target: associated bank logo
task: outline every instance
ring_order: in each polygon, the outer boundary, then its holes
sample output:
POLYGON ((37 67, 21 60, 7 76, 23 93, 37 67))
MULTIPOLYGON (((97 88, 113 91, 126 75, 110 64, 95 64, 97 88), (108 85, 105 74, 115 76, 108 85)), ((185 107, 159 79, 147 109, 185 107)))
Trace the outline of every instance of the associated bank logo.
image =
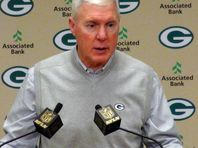
POLYGON ((23 38, 23 33, 19 30, 18 30, 14 33, 13 33, 12 37, 12 41, 8 43, 3 43, 2 45, 2 49, 9 51, 10 51, 11 54, 16 55, 20 55, 25 54, 28 49, 33 49, 34 47, 34 43, 30 42, 28 43, 27 41, 26 43, 22 42, 23 38))
POLYGON ((120 40, 125 39, 129 38, 128 37, 127 32, 129 31, 124 27, 122 27, 121 31, 119 33, 119 38, 120 40))
POLYGON ((64 3, 68 5, 72 4, 72 0, 64 0, 66 2, 64 3))
POLYGON ((182 48, 187 46, 192 42, 193 38, 193 33, 188 29, 183 27, 177 26, 172 26, 174 27, 170 27, 165 29, 161 32, 159 36, 159 41, 160 39, 161 44, 169 48, 182 48))
POLYGON ((160 5, 160 9, 167 11, 168 14, 171 15, 182 15, 184 14, 186 10, 191 9, 192 9, 193 5, 193 3, 189 1, 179 0, 168 0, 171 1, 167 3, 167 2, 162 1, 162 3, 160 5))
POLYGON ((10 87, 15 88, 20 88, 21 85, 25 77, 28 70, 28 68, 27 67, 17 66, 16 67, 12 67, 6 70, 3 73, 1 77, 4 84, 10 87))
POLYGON ((128 40, 128 31, 126 27, 122 27, 120 30, 119 35, 119 40, 117 44, 117 50, 124 51, 129 51, 131 50, 133 46, 139 46, 140 44, 139 40, 135 41, 128 40))
POLYGON ((13 36, 13 40, 16 42, 21 42, 22 40, 22 32, 18 30, 17 31, 13 36))
POLYGON ((186 99, 182 98, 172 98, 174 99, 170 99, 168 102, 171 111, 175 120, 179 121, 180 120, 184 120, 191 117, 195 112, 195 107, 193 103, 186 99))
POLYGON ((64 0, 65 6, 64 4, 60 6, 55 6, 53 11, 58 14, 59 14, 63 17, 69 17, 73 14, 71 13, 72 11, 72 0, 64 0))
POLYGON ((25 15, 31 11, 33 7, 33 1, 31 0, 2 0, 0 3, 0 7, 1 11, 7 15, 11 16, 15 16, 16 17, 25 15))
POLYGON ((66 30, 63 30, 59 32, 54 36, 53 41, 56 47, 57 47, 62 50, 66 50, 65 51, 73 49, 76 45, 76 40, 75 38, 69 29, 64 29, 66 30))
POLYGON ((183 87, 187 85, 185 84, 190 81, 193 81, 194 80, 194 76, 193 74, 191 75, 186 75, 188 74, 184 75, 182 73, 182 66, 181 62, 176 61, 176 62, 172 67, 172 71, 173 75, 163 75, 161 80, 165 82, 168 82, 169 84, 169 86, 177 87, 181 86, 179 87, 183 87))
POLYGON ((182 65, 178 62, 176 62, 176 63, 172 68, 173 73, 176 74, 181 74, 182 72, 182 65))
POLYGON ((131 12, 138 8, 139 4, 140 4, 140 0, 119 0, 119 6, 121 15, 122 14, 126 14, 131 12))

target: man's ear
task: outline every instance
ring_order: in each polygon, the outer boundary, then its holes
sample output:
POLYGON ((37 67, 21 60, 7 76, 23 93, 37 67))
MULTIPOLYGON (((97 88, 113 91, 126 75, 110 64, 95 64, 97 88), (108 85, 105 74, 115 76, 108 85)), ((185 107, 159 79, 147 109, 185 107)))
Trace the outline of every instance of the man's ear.
POLYGON ((69 26, 71 31, 74 36, 75 36, 75 21, 73 17, 69 17, 69 26))

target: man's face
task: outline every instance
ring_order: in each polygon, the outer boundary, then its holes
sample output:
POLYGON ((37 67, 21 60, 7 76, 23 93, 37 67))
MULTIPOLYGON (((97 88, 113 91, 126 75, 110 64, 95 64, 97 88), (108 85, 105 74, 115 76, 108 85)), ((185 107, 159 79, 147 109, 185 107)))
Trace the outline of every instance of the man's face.
POLYGON ((100 6, 88 3, 83 3, 81 6, 75 19, 71 18, 69 18, 69 22, 70 28, 72 32, 75 36, 77 41, 78 47, 78 54, 81 60, 87 67, 95 69, 103 67, 107 62, 113 53, 114 53, 117 43, 119 28, 119 17, 117 13, 116 6, 117 5, 113 3, 105 6, 100 6))

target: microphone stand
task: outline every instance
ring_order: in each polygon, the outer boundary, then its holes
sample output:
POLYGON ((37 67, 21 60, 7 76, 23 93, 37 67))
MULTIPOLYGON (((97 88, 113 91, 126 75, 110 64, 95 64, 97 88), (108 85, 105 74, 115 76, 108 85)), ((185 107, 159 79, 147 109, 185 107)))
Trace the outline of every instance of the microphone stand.
POLYGON ((160 148, 164 148, 163 147, 160 142, 159 142, 156 140, 152 138, 150 138, 146 136, 142 135, 132 131, 130 131, 126 129, 120 127, 119 130, 121 130, 126 132, 131 133, 135 135, 139 136, 143 138, 148 139, 154 142, 160 146, 160 148))
POLYGON ((29 135, 37 132, 36 130, 31 132, 30 132, 21 136, 15 138, 5 142, 0 145, 0 147, 4 146, 4 145, 12 142, 19 139, 29 135))

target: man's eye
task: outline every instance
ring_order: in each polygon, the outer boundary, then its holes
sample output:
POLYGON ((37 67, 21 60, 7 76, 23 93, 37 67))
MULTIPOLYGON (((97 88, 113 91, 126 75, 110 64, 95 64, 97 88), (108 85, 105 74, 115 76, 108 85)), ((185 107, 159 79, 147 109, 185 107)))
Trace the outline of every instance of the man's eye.
POLYGON ((109 23, 108 26, 109 27, 114 27, 114 24, 113 23, 109 23))
POLYGON ((93 28, 97 25, 93 24, 88 24, 87 27, 89 28, 93 28))

